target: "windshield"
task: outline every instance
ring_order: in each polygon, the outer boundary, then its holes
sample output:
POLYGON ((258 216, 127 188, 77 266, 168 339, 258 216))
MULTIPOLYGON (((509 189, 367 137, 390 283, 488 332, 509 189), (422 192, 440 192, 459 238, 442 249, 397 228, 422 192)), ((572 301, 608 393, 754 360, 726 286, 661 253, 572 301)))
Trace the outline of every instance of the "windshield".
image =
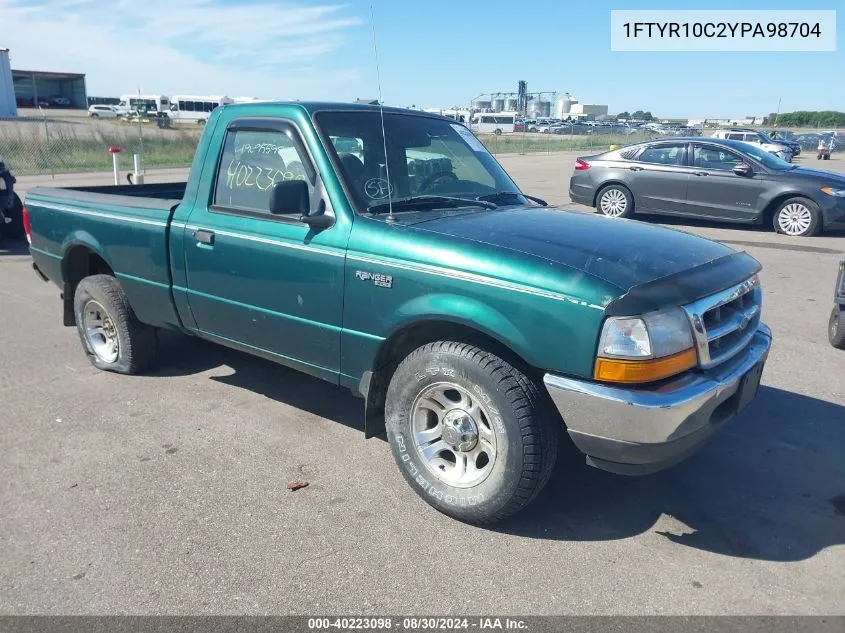
POLYGON ((748 145, 741 150, 746 153, 764 165, 765 167, 776 170, 786 170, 793 169, 793 165, 762 148, 754 145, 748 145))
MULTIPOLYGON (((477 138, 464 126, 447 120, 410 114, 384 113, 384 135, 387 140, 387 161, 380 112, 375 111, 327 111, 316 114, 317 125, 336 153, 341 175, 358 211, 362 213, 382 212, 388 202, 406 201, 417 196, 428 196, 425 207, 432 208, 431 197, 436 196, 467 199, 505 193, 521 195, 517 187, 477 138)), ((409 210, 406 204, 400 210, 409 210)))
POLYGON ((755 134, 760 141, 760 142, 768 144, 776 144, 776 142, 773 138, 762 133, 759 132, 755 134))

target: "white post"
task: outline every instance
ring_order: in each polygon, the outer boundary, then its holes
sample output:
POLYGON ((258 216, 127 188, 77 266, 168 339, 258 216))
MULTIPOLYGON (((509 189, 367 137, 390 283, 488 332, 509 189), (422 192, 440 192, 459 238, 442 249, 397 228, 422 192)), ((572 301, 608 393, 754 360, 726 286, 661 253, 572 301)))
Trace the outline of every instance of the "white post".
POLYGON ((136 185, 144 184, 144 175, 141 169, 141 158, 139 154, 133 154, 134 172, 132 176, 132 183, 136 185))
POLYGON ((120 185, 119 159, 119 153, 113 151, 112 155, 113 159, 114 185, 120 185))

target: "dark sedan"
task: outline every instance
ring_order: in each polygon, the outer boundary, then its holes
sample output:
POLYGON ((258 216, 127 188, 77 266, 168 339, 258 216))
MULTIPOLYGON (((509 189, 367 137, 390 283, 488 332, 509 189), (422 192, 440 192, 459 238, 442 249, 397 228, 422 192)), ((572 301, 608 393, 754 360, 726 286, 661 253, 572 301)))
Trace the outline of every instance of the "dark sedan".
POLYGON ((662 214, 719 221, 757 224, 771 223, 776 231, 794 236, 811 236, 825 229, 845 229, 845 175, 795 166, 753 145, 739 141, 695 138, 672 138, 635 144, 600 154, 578 158, 570 182, 570 198, 575 202, 596 207, 598 212, 610 217, 630 217, 636 213, 662 214))
POLYGON ((780 134, 774 133, 770 133, 767 137, 776 142, 788 147, 794 157, 800 155, 802 148, 800 142, 786 138, 780 134))

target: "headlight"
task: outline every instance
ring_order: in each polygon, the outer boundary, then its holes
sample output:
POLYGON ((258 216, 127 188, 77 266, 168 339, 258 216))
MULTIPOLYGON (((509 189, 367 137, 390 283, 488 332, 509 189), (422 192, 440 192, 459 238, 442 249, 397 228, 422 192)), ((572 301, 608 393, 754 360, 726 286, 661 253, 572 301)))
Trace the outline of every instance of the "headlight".
POLYGON ((821 189, 822 192, 828 195, 838 197, 845 197, 845 188, 837 188, 826 186, 821 189))
POLYGON ((697 361, 690 324, 685 312, 680 307, 654 312, 637 317, 610 317, 605 321, 600 338, 594 375, 597 380, 634 383, 658 380, 696 366, 697 361))

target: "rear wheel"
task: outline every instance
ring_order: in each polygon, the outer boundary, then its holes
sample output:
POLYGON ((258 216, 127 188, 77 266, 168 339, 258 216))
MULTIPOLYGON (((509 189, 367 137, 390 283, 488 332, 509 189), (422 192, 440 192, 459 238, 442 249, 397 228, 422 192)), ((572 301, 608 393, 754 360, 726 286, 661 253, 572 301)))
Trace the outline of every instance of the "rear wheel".
POLYGON ((74 296, 74 311, 78 332, 83 346, 92 364, 101 370, 127 374, 138 374, 153 364, 157 354, 158 342, 155 329, 138 321, 117 279, 108 275, 94 275, 85 278, 78 284, 74 296))
POLYGON ((597 199, 596 207, 601 214, 610 217, 628 218, 632 216, 634 211, 634 205, 632 195, 628 189, 620 185, 609 185, 600 190, 597 199))
POLYGON ((845 349, 845 314, 837 304, 833 309, 830 316, 828 333, 830 344, 837 349, 845 349))
POLYGON ((439 341, 419 347, 400 363, 388 387, 385 416, 387 435, 395 459, 403 475, 415 492, 436 509, 460 520, 479 524, 499 521, 519 511, 535 497, 548 481, 557 455, 560 419, 552 415, 536 385, 518 369, 501 358, 469 344, 449 341, 439 341))
POLYGON ((810 199, 804 198, 790 198, 782 203, 773 216, 773 226, 777 232, 792 236, 814 236, 818 231, 822 222, 818 205, 810 199))

